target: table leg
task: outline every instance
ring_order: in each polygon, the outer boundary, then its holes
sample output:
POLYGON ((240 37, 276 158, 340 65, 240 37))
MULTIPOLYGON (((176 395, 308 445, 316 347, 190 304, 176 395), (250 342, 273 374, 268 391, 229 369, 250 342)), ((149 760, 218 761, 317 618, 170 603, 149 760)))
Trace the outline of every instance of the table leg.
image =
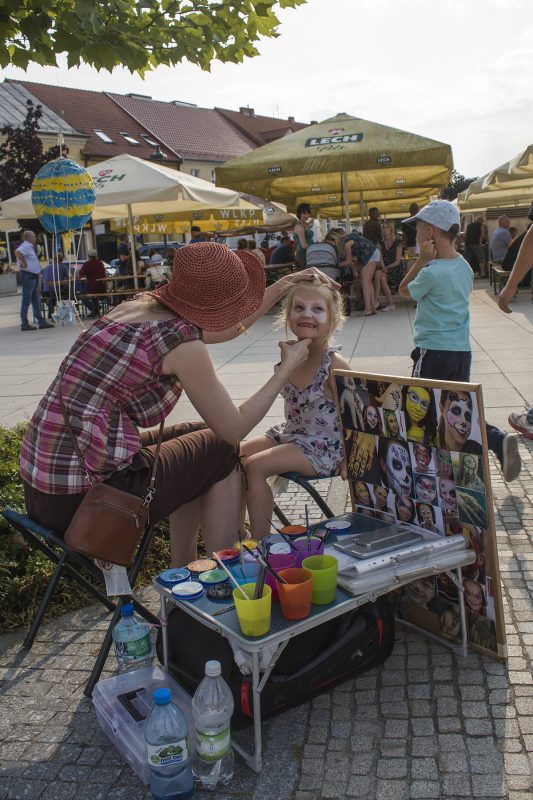
POLYGON ((160 595, 160 619, 162 636, 163 652, 163 665, 166 672, 168 673, 168 632, 167 621, 168 617, 167 612, 166 598, 162 592, 160 595))
POLYGON ((464 597, 464 590, 462 578, 462 570, 460 567, 455 570, 456 580, 455 582, 458 589, 459 610, 461 623, 461 636, 462 654, 464 658, 468 655, 468 630, 465 606, 464 597))

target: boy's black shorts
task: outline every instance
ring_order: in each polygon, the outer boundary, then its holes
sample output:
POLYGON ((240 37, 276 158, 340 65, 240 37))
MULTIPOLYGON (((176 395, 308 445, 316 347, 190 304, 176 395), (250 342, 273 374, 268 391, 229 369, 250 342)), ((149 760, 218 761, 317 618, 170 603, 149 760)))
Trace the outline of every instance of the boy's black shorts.
POLYGON ((437 350, 416 347, 411 354, 413 362, 412 377, 416 377, 450 381, 469 382, 472 356, 471 351, 459 351, 437 350))

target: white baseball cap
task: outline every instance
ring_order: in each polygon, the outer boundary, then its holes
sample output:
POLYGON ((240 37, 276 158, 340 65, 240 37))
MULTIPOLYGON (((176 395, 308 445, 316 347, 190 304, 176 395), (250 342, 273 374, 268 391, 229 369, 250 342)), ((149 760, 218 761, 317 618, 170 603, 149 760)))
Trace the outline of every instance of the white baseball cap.
POLYGON ((162 263, 163 259, 162 255, 158 253, 154 253, 151 257, 150 259, 150 263, 155 265, 160 264, 162 263))
POLYGON ((433 200, 417 212, 417 214, 409 218, 402 220, 402 223, 408 223, 420 220, 436 227, 444 231, 449 231, 453 225, 460 225, 460 212, 456 205, 446 200, 433 200))

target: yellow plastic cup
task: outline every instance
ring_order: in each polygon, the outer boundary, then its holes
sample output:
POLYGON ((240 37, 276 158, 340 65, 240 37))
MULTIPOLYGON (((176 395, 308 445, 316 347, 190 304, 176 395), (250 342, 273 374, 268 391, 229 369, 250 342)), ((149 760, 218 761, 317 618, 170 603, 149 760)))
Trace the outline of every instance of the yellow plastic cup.
POLYGON ((237 615, 242 633, 246 636, 253 637, 257 637, 265 635, 270 630, 271 614, 272 593, 270 587, 265 584, 262 597, 256 600, 252 599, 255 591, 255 583, 246 583, 240 587, 250 599, 246 601, 239 589, 234 589, 233 594, 237 615))
POLYGON ((312 602, 319 605, 332 603, 336 597, 337 584, 338 562, 336 558, 330 555, 316 555, 305 558, 302 563, 302 567, 310 571, 312 575, 312 602))

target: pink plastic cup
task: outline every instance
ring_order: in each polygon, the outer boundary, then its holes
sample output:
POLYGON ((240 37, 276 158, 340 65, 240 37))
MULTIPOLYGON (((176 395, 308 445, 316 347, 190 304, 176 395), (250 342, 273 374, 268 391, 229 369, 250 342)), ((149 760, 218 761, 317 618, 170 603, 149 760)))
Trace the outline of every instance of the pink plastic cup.
POLYGON ((296 567, 301 567, 304 559, 314 555, 322 555, 324 551, 324 547, 323 540, 318 537, 311 536, 309 541, 307 537, 302 537, 293 541, 293 547, 295 548, 296 562, 296 567))
MULTIPOLYGON (((269 554, 269 564, 271 565, 275 572, 279 573, 280 570, 287 568, 291 568, 296 566, 296 554, 292 550, 291 553, 273 553, 269 554)), ((272 601, 279 601, 278 583, 267 571, 266 576, 266 582, 270 587, 272 591, 272 601)))

